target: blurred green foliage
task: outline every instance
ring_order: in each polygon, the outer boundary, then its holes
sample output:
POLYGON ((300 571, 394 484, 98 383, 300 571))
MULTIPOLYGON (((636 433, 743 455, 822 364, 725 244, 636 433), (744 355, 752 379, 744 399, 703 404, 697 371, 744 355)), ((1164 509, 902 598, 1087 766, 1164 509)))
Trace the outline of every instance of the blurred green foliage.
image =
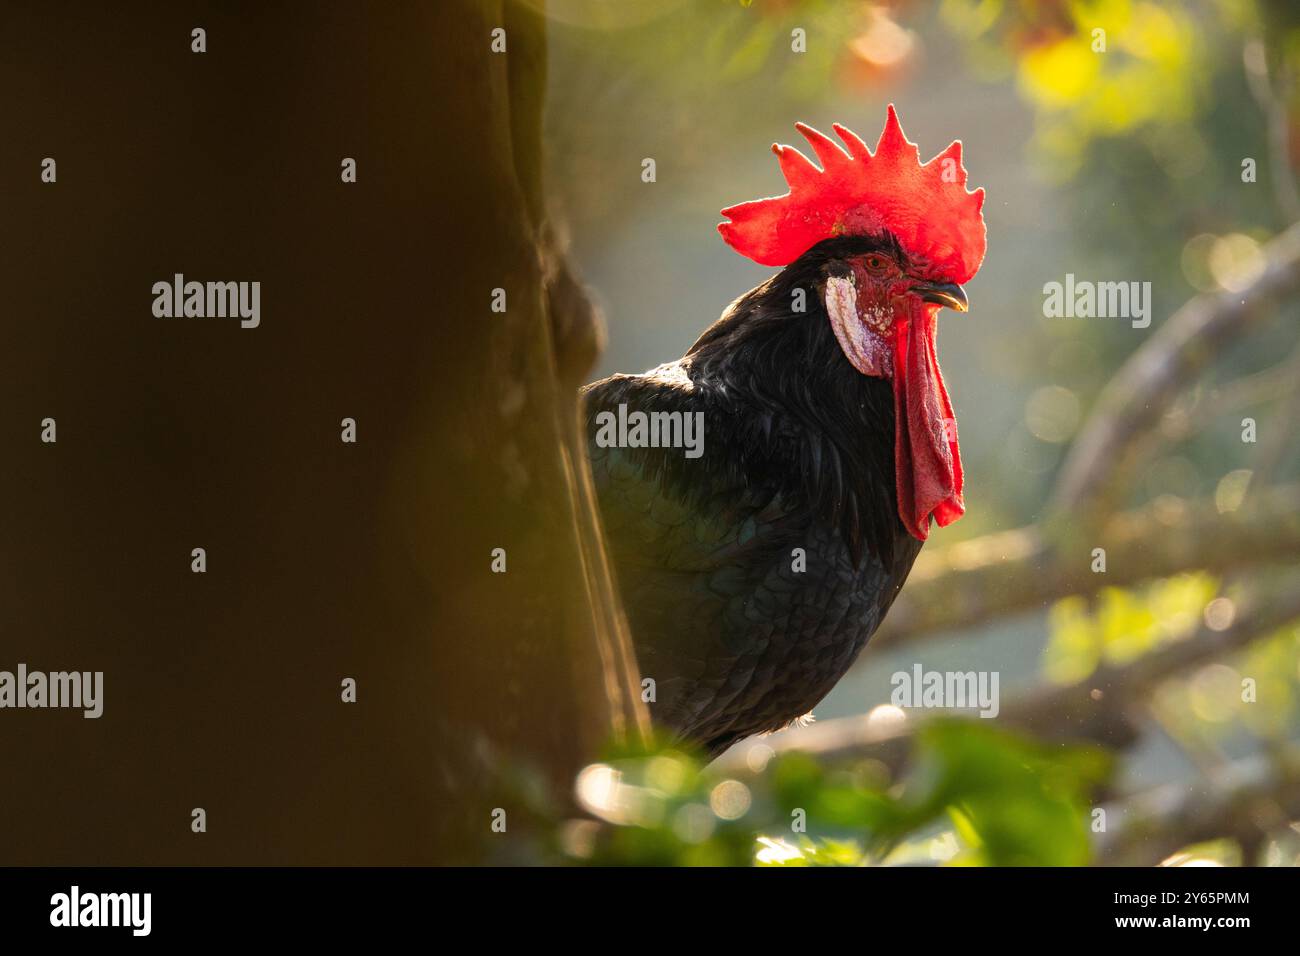
POLYGON ((1154 709, 1169 729, 1192 750, 1203 750, 1229 745, 1239 751, 1248 740, 1268 747, 1292 739, 1300 719, 1300 628, 1288 627, 1252 644, 1246 649, 1202 667, 1185 679, 1166 682, 1155 694, 1154 709), (1253 682, 1250 698, 1243 698, 1245 679, 1253 682))
POLYGON ((1050 638, 1044 652, 1043 669, 1047 678, 1059 684, 1085 680, 1101 663, 1122 664, 1132 661, 1164 643, 1185 637, 1201 624, 1203 611, 1216 594, 1218 585, 1214 577, 1201 573, 1190 573, 1151 582, 1135 589, 1103 588, 1092 601, 1077 596, 1058 601, 1049 612, 1050 638))
POLYGON ((704 769, 691 756, 671 750, 621 754, 584 770, 576 784, 579 800, 595 819, 565 823, 560 843, 567 858, 596 865, 855 865, 944 862, 957 865, 1083 865, 1089 860, 1090 796, 1111 774, 1111 758, 1101 749, 1086 746, 1046 747, 974 721, 950 719, 931 722, 918 732, 913 760, 903 779, 891 785, 888 771, 877 760, 827 764, 799 751, 772 758, 761 770, 726 779, 704 769))
MULTIPOLYGON (((1043 654, 1043 674, 1049 680, 1060 683, 1084 682, 1101 664, 1124 665, 1172 642, 1186 639, 1198 630, 1222 631, 1234 623, 1239 588, 1224 588, 1211 574, 1189 573, 1152 581, 1132 589, 1104 588, 1091 600, 1075 596, 1056 602, 1049 614, 1050 637, 1043 654)), ((1293 738, 1300 716, 1300 627, 1289 626, 1250 643, 1246 648, 1162 683, 1155 692, 1151 708, 1168 731, 1193 753, 1202 753, 1231 742, 1235 751, 1248 741, 1270 745, 1293 738)))
MULTIPOLYGON (((986 78, 996 78, 1013 71, 1017 88, 1038 112, 1039 125, 1035 143, 1042 172, 1059 181, 1072 178, 1084 165, 1086 144, 1100 137, 1128 137, 1141 130, 1177 128, 1191 121, 1206 100, 1205 50, 1195 14, 1183 5, 1125 0, 1091 0, 1069 3, 1015 3, 984 0, 943 0, 942 17, 968 44, 972 61, 986 78)), ((1190 158, 1174 150, 1168 157, 1174 164, 1190 158)))

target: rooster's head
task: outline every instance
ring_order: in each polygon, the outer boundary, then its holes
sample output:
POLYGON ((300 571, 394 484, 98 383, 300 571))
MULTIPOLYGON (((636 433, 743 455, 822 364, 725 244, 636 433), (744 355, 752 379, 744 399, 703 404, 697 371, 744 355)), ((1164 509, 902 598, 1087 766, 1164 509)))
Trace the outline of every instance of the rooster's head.
POLYGON ((810 254, 822 258, 820 291, 825 313, 847 361, 863 375, 887 378, 893 382, 896 419, 895 459, 899 516, 909 532, 920 540, 927 538, 931 516, 943 527, 964 513, 961 464, 955 419, 935 354, 936 315, 943 306, 964 313, 969 306, 962 285, 976 274, 984 257, 986 239, 982 214, 983 190, 968 191, 959 140, 922 166, 917 147, 906 139, 892 104, 874 154, 854 133, 836 124, 833 128, 845 146, 804 124, 795 124, 822 163, 820 169, 794 147, 773 145, 789 188, 787 195, 744 203, 722 210, 731 221, 718 225, 723 238, 737 251, 763 265, 787 266, 810 254))

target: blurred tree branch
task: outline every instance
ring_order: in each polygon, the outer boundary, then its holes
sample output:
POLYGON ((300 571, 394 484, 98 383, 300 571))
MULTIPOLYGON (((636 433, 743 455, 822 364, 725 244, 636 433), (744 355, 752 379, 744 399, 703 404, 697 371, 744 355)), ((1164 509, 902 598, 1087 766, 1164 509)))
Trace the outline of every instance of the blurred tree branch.
MULTIPOLYGON (((1168 446, 1185 440, 1206 426, 1221 420, 1224 415, 1288 398, 1293 401, 1300 390, 1300 345, 1287 358, 1267 368, 1235 379, 1213 388, 1206 394, 1195 399, 1177 419, 1168 418, 1161 423, 1161 437, 1168 446)), ((1274 429, 1274 435, 1281 439, 1287 438, 1286 429, 1274 429)))
POLYGON ((1300 224, 1295 224, 1264 245, 1265 264, 1259 276, 1245 290, 1200 295, 1186 302, 1128 359, 1100 396, 1095 410, 1071 446, 1049 505, 1054 520, 1066 515, 1073 521, 1093 521, 1108 509, 1132 471, 1155 428, 1183 387, 1215 360, 1223 346, 1273 311, 1269 308, 1300 292, 1300 224))
MULTIPOLYGON (((1103 665, 1083 681, 1065 685, 1043 685, 1003 705, 997 718, 1000 725, 1010 726, 1050 741, 1091 741, 1115 748, 1130 745, 1136 736, 1130 719, 1149 691, 1160 682, 1246 646, 1300 619, 1300 582, 1289 576, 1240 600, 1233 624, 1220 631, 1204 625, 1190 636, 1165 645, 1129 663, 1103 665)), ((765 738, 762 742, 777 752, 796 750, 812 753, 825 760, 876 759, 897 771, 907 759, 913 734, 925 720, 911 719, 880 732, 860 716, 824 721, 765 738)), ((716 765, 721 772, 738 769, 744 760, 733 755, 716 765)))
POLYGON ((1116 516, 1089 541, 1052 542, 1038 525, 976 538, 932 553, 923 553, 872 646, 887 647, 905 638, 918 639, 951 629, 964 629, 1016 611, 1040 610, 1060 598, 1190 570, 1228 571, 1292 560, 1300 556, 1300 486, 1290 485, 1262 490, 1247 507, 1220 515, 1213 501, 1196 501, 1175 509, 1162 502, 1116 516), (1106 574, 1091 572, 1092 547, 1106 548, 1106 574))
POLYGON ((1233 838, 1243 846, 1243 864, 1254 865, 1253 852, 1269 833, 1300 815, 1300 766, 1288 759, 1272 760, 1262 755, 1227 766, 1198 789, 1172 784, 1149 791, 1107 810, 1111 821, 1106 832, 1099 834, 1096 846, 1099 863, 1107 865, 1153 866, 1185 846, 1216 839, 1233 838))
MULTIPOLYGON (((1300 372, 1293 367, 1292 388, 1276 411, 1269 433, 1264 436, 1257 454, 1252 482, 1247 491, 1248 498, 1256 495, 1273 482, 1284 461, 1286 453, 1295 436, 1294 424, 1300 417, 1300 372)), ((1300 346, 1298 346, 1287 365, 1300 364, 1300 346)))
POLYGON ((1260 36, 1248 41, 1243 50, 1243 58, 1248 86, 1267 122, 1270 166, 1270 177, 1279 214, 1289 223, 1300 219, 1300 197, 1292 172, 1289 106, 1286 97, 1278 92, 1290 88, 1294 79, 1283 61, 1276 70, 1270 70, 1265 42, 1260 36))

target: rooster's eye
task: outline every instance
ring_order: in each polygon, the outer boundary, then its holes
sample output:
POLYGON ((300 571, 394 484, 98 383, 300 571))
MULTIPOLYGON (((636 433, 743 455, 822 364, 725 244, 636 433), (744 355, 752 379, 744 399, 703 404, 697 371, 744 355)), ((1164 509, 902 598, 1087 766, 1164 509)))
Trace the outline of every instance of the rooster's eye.
POLYGON ((864 257, 864 263, 869 271, 875 273, 883 273, 887 271, 891 264, 889 259, 883 255, 875 254, 870 254, 864 257))

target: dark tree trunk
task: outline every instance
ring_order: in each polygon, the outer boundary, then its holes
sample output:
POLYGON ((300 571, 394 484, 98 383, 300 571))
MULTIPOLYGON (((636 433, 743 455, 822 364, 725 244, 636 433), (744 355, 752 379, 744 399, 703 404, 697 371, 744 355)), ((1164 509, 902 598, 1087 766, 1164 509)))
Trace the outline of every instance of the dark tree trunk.
POLYGON ((539 173, 546 48, 541 20, 519 6, 466 1, 368 7, 340 3, 306 8, 92 9, 74 23, 30 10, 8 16, 0 65, 7 248, 0 269, 7 296, 1 490, 6 508, 0 599, 0 668, 103 670, 106 702, 99 721, 60 711, 0 711, 2 863, 394 863, 479 859, 484 838, 503 856, 524 852, 527 811, 499 773, 529 767, 559 795, 606 741, 644 726, 630 645, 600 543, 576 417, 575 390, 597 347, 593 314, 548 237, 539 173), (214 318, 155 319, 150 286, 179 272, 194 280, 260 280, 261 326, 214 318), (58 159, 57 184, 38 182, 42 157, 58 159), (56 417, 58 444, 40 443, 40 421, 56 417), (190 29, 206 28, 208 53, 190 52, 190 29), (342 158, 357 159, 358 183, 340 182, 342 158), (507 29, 508 53, 490 52, 493 27, 507 29), (357 420, 357 444, 340 441, 342 418, 357 420), (206 548, 207 573, 191 572, 191 549, 206 548), (507 810, 507 833, 489 831, 496 806, 507 810), (194 807, 207 810, 207 833, 190 831, 194 807), (357 703, 341 702, 340 682, 357 680, 357 703), (492 573, 492 549, 505 548, 507 573, 492 573), (490 311, 494 288, 506 289, 507 312, 490 311))

